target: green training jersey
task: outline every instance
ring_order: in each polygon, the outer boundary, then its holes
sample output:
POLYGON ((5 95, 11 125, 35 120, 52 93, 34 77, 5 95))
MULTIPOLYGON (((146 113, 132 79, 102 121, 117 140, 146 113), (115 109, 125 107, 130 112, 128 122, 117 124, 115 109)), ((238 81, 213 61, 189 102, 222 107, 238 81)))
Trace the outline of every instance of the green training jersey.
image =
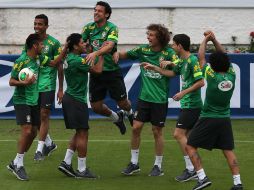
MULTIPOLYGON (((28 56, 25 51, 25 53, 22 53, 20 57, 16 60, 13 66, 11 73, 11 77, 19 81, 18 76, 20 71, 24 68, 30 68, 36 76, 38 76, 39 68, 40 64, 48 65, 50 63, 50 59, 48 57, 44 56, 39 56, 38 59, 34 59, 28 56)), ((24 86, 16 86, 15 89, 13 97, 13 103, 16 104, 24 104, 28 105, 33 106, 38 104, 38 98, 39 94, 38 89, 38 80, 37 80, 32 84, 24 86)))
POLYGON ((65 92, 66 93, 70 95, 75 99, 83 103, 87 103, 87 90, 88 78, 88 74, 90 67, 87 63, 86 65, 86 59, 81 57, 77 54, 69 53, 64 64, 64 72, 67 85, 67 88, 65 92))
MULTIPOLYGON (((43 92, 55 90, 56 89, 57 71, 57 67, 51 67, 47 65, 41 65, 39 71, 39 82, 38 86, 39 92, 43 92)), ((52 60, 54 60, 61 52, 61 47, 60 42, 50 35, 49 34, 45 40, 43 40, 44 47, 42 51, 42 54, 47 56, 48 57, 52 60)))
MULTIPOLYGON (((169 84, 170 79, 168 77, 164 76, 159 73, 155 71, 149 70, 145 70, 142 66, 140 67, 141 73, 141 88, 140 92, 139 99, 150 102, 157 103, 164 103, 168 102, 169 84)), ((175 53, 174 50, 168 47, 164 48, 163 50, 158 52, 154 52, 149 45, 141 45, 127 52, 128 59, 129 58, 134 60, 137 59, 141 62, 147 62, 157 66, 160 66, 160 62, 163 60, 175 61, 178 58, 175 53)))
POLYGON ((230 100, 232 96, 234 88, 235 88, 235 79, 236 77, 235 72, 231 64, 230 68, 227 73, 223 73, 225 74, 214 72, 213 70, 210 66, 206 64, 203 69, 204 76, 207 82, 206 96, 205 99, 203 108, 201 113, 201 117, 219 118, 230 117, 230 100))
POLYGON ((96 23, 94 22, 88 24, 83 27, 82 36, 82 37, 85 43, 88 40, 91 47, 92 47, 93 51, 98 51, 105 41, 111 41, 115 43, 114 47, 110 53, 106 54, 104 54, 104 62, 103 71, 112 71, 120 69, 119 65, 114 63, 113 59, 112 58, 113 53, 117 50, 118 36, 118 28, 112 23, 108 21, 107 21, 105 25, 101 27, 97 27, 96 23))
MULTIPOLYGON (((42 92, 51 91, 56 89, 57 69, 57 67, 52 67, 45 65, 44 66, 40 66, 39 72, 39 76, 38 81, 39 79, 38 88, 41 93, 42 92)), ((43 40, 43 43, 44 47, 42 51, 42 55, 44 55, 50 58, 50 60, 54 60, 61 52, 61 46, 60 42, 53 37, 49 35, 47 35, 47 38, 43 40)), ((27 47, 25 46, 22 52, 23 53, 27 51, 27 47)))
MULTIPOLYGON (((184 90, 189 88, 198 80, 202 79, 203 77, 197 57, 192 54, 186 59, 179 59, 179 61, 177 65, 173 68, 173 70, 176 74, 181 76, 181 80, 182 84, 181 90, 184 90)), ((201 90, 202 89, 197 90, 189 93, 183 96, 184 97, 180 100, 181 108, 200 108, 202 107, 201 90)))

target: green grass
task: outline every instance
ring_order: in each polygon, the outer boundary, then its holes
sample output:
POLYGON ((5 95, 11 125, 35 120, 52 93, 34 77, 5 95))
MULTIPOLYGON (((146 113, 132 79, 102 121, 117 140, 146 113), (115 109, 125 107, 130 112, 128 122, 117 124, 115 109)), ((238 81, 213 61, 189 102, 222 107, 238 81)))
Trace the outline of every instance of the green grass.
MULTIPOLYGON (((0 120, 0 189, 5 190, 16 190, 20 189, 27 190, 67 190, 76 189, 105 190, 151 190, 191 190, 196 183, 195 181, 184 183, 175 182, 174 177, 179 174, 184 168, 183 158, 177 144, 172 137, 172 133, 176 122, 168 119, 164 131, 164 135, 166 140, 165 145, 163 164, 165 175, 161 177, 148 177, 148 173, 153 165, 154 159, 154 147, 153 138, 150 125, 145 125, 142 134, 142 143, 140 149, 140 161, 141 172, 134 176, 123 176, 120 172, 128 163, 130 159, 130 126, 126 135, 122 136, 111 122, 107 120, 92 120, 90 123, 90 128, 88 151, 87 164, 92 171, 101 177, 97 180, 80 180, 66 177, 56 169, 64 157, 68 141, 74 131, 66 130, 62 120, 51 120, 50 124, 51 126, 50 134, 56 141, 58 148, 52 155, 40 163, 34 163, 33 156, 38 142, 35 141, 25 157, 25 166, 31 181, 23 182, 18 180, 6 169, 6 165, 14 158, 16 154, 17 140, 19 136, 20 129, 13 120, 0 120)), ((235 152, 240 163, 241 175, 245 190, 253 190, 252 174, 254 167, 254 120, 232 120, 236 147, 235 152)), ((232 185, 232 177, 226 162, 220 150, 208 151, 200 150, 204 168, 207 174, 214 184, 206 189, 210 190, 228 190, 232 185)), ((77 160, 74 156, 73 161, 74 170, 76 168, 77 160)))

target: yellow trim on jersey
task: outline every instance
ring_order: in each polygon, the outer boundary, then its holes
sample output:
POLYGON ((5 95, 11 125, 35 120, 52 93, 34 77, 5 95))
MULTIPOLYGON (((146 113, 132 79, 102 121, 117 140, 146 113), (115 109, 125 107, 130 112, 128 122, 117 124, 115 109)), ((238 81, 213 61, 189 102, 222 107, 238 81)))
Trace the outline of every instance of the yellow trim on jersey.
POLYGON ((210 70, 210 66, 207 66, 205 70, 205 79, 207 79, 207 72, 209 68, 210 70))
POLYGON ((49 58, 46 56, 45 57, 42 63, 43 66, 46 62, 47 62, 49 58))
POLYGON ((202 72, 196 72, 198 73, 194 73, 194 78, 200 76, 202 76, 202 72))
POLYGON ((118 37, 113 35, 109 35, 108 38, 116 40, 118 40, 118 37))

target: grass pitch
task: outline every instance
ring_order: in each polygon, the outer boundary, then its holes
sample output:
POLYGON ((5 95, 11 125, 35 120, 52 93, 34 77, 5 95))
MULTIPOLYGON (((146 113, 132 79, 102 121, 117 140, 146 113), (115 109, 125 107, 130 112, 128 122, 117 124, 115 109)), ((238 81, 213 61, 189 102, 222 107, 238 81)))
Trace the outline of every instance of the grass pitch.
MULTIPOLYGON (((184 162, 178 145, 172 137, 172 133, 175 125, 175 120, 168 120, 164 129, 165 145, 163 163, 163 167, 165 175, 161 177, 149 177, 148 175, 154 163, 154 145, 152 132, 149 124, 144 126, 142 134, 142 141, 140 149, 140 156, 139 160, 141 172, 133 176, 122 176, 121 171, 126 166, 130 160, 130 135, 131 129, 128 124, 127 134, 121 136, 118 130, 109 120, 91 120, 90 123, 87 165, 94 173, 100 176, 100 179, 94 180, 87 180, 68 178, 56 169, 64 157, 68 142, 74 131, 65 129, 63 120, 51 120, 50 125, 50 134, 58 146, 58 148, 51 156, 46 158, 43 162, 37 163, 32 160, 37 146, 37 141, 35 141, 29 151, 25 156, 24 164, 31 181, 19 181, 5 168, 16 155, 17 140, 19 136, 20 129, 16 124, 14 120, 0 120, 0 178, 1 190, 64 190, 79 189, 102 190, 155 190, 191 190, 196 183, 196 181, 181 183, 175 181, 174 177, 180 174, 184 168, 184 162)), ((236 147, 235 152, 240 163, 241 177, 245 190, 253 190, 254 148, 254 120, 232 120, 236 147)), ((204 168, 212 182, 212 186, 207 188, 209 190, 229 190, 232 185, 232 177, 224 157, 219 150, 210 151, 200 150, 204 168)), ((73 168, 77 169, 77 159, 75 155, 73 159, 73 168)))

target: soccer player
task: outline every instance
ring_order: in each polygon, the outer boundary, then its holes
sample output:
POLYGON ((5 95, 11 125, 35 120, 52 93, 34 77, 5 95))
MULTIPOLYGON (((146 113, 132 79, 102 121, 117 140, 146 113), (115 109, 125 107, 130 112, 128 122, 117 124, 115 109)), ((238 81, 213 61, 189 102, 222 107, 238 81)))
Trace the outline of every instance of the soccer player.
POLYGON ((94 9, 94 21, 84 26, 83 30, 82 35, 84 42, 90 41, 89 42, 92 52, 87 55, 87 61, 93 63, 97 56, 103 55, 104 59, 104 65, 102 74, 98 75, 90 74, 89 90, 91 107, 95 113, 100 114, 107 117, 110 117, 119 129, 121 134, 125 134, 126 130, 126 127, 123 121, 125 115, 127 115, 129 120, 132 126, 133 120, 133 113, 131 108, 131 104, 127 97, 126 89, 119 65, 114 63, 112 57, 113 53, 117 50, 118 36, 118 30, 117 26, 107 20, 110 18, 112 10, 109 4, 100 0, 96 5, 94 9), (107 92, 109 92, 111 98, 115 100, 120 109, 122 110, 116 113, 108 107, 103 102, 106 96, 107 92), (105 45, 102 47, 103 43, 105 45), (122 111, 124 109, 125 113, 122 111))
MULTIPOLYGON (((155 160, 154 165, 149 175, 150 176, 160 176, 164 175, 161 164, 162 164, 164 143, 164 139, 162 129, 164 126, 168 108, 169 78, 162 75, 158 72, 147 70, 145 70, 142 65, 140 68, 141 72, 141 88, 136 110, 134 116, 131 141, 131 161, 128 166, 121 172, 126 175, 132 175, 132 174, 140 171, 138 162, 140 142, 141 142, 140 135, 145 122, 150 122, 152 125, 152 129, 155 141, 155 160)), ((114 54, 115 61, 117 62, 119 58, 122 59, 127 59, 127 58, 135 60, 137 59, 141 62, 147 62, 153 65, 159 66, 161 61, 165 60, 173 62, 177 60, 177 56, 174 51, 174 50, 168 47, 170 36, 168 29, 159 24, 152 24, 147 27, 147 39, 149 44, 139 46, 127 52, 118 52, 114 54)))
MULTIPOLYGON (((37 148, 34 157, 34 161, 40 161, 44 159, 44 156, 49 156, 53 151, 57 149, 57 145, 52 141, 48 133, 49 129, 49 123, 50 111, 52 107, 55 97, 56 84, 57 74, 58 72, 59 88, 57 94, 57 98, 59 105, 62 101, 63 93, 63 65, 59 63, 57 67, 41 66, 39 70, 39 78, 38 89, 40 93, 39 96, 40 112, 41 124, 39 128, 39 139, 37 148)), ((59 41, 50 35, 46 33, 48 26, 48 18, 45 14, 40 14, 35 17, 34 23, 34 27, 35 33, 39 34, 39 35, 43 40, 44 47, 41 53, 53 60, 60 54, 61 50, 61 46, 59 41)))
MULTIPOLYGON (((201 87, 204 86, 204 82, 202 72, 199 65, 198 58, 194 55, 190 53, 190 38, 185 34, 178 34, 173 37, 173 42, 172 47, 175 51, 179 57, 179 61, 173 68, 173 70, 169 70, 161 68, 157 66, 147 63, 143 63, 144 69, 151 69, 156 71, 166 76, 171 77, 177 75, 181 75, 182 85, 182 90, 173 96, 173 98, 176 102, 180 100, 181 106, 180 112, 174 133, 174 137, 179 144, 184 157, 186 168, 181 175, 177 176, 175 179, 180 182, 184 182, 197 177, 194 167, 190 159, 185 150, 187 139, 189 133, 198 119, 201 111, 202 106, 201 91, 201 87)), ((171 64, 171 62, 164 61, 161 66, 164 67, 168 64, 171 64)))
POLYGON ((29 149, 37 133, 37 129, 40 124, 40 117, 38 101, 39 96, 38 89, 38 83, 36 79, 38 75, 39 70, 39 66, 48 65, 52 66, 56 66, 61 61, 66 52, 65 48, 58 57, 58 58, 52 61, 46 56, 39 56, 39 59, 36 58, 41 54, 43 47, 43 42, 38 34, 30 34, 26 40, 27 51, 25 52, 16 60, 11 73, 11 77, 9 82, 10 86, 15 86, 15 89, 13 97, 13 101, 16 114, 16 118, 17 124, 21 126, 21 134, 20 138, 18 142, 18 150, 17 154, 15 158, 7 167, 18 179, 23 180, 29 180, 25 170, 23 162, 24 155, 29 149), (24 81, 19 81, 18 77, 19 73, 23 68, 28 68, 33 70, 34 75, 26 78, 24 81))
POLYGON ((194 166, 198 176, 198 182, 193 189, 194 190, 202 189, 212 184, 206 175, 201 163, 201 159, 197 151, 198 148, 202 148, 210 150, 214 149, 221 149, 227 161, 233 176, 233 182, 234 184, 231 190, 242 190, 243 188, 240 178, 239 168, 236 156, 233 151, 234 147, 234 141, 230 117, 230 102, 235 86, 235 79, 236 75, 228 57, 224 49, 215 37, 214 33, 210 31, 206 31, 204 39, 200 46, 198 54, 199 56, 199 62, 204 74, 207 84, 206 95, 204 105, 202 109, 200 117, 189 136, 187 143, 186 150, 194 166), (208 41, 212 41, 217 51, 209 56, 209 61, 210 65, 206 64, 205 55, 205 49, 208 41))
POLYGON ((64 94, 63 101, 63 111, 66 129, 75 129, 76 131, 71 140, 64 159, 59 166, 58 169, 65 174, 70 177, 85 178, 97 178, 86 166, 86 158, 87 150, 88 134, 89 124, 88 126, 89 115, 87 103, 87 94, 88 72, 92 72, 97 74, 102 72, 103 64, 103 57, 100 57, 98 63, 94 65, 89 64, 87 60, 81 57, 81 54, 84 53, 85 48, 85 44, 80 34, 74 33, 67 38, 69 52, 66 59, 64 66, 64 72, 67 84, 67 89, 64 94), (73 154, 77 149, 78 155, 78 168, 75 173, 72 167, 72 160, 73 154))

